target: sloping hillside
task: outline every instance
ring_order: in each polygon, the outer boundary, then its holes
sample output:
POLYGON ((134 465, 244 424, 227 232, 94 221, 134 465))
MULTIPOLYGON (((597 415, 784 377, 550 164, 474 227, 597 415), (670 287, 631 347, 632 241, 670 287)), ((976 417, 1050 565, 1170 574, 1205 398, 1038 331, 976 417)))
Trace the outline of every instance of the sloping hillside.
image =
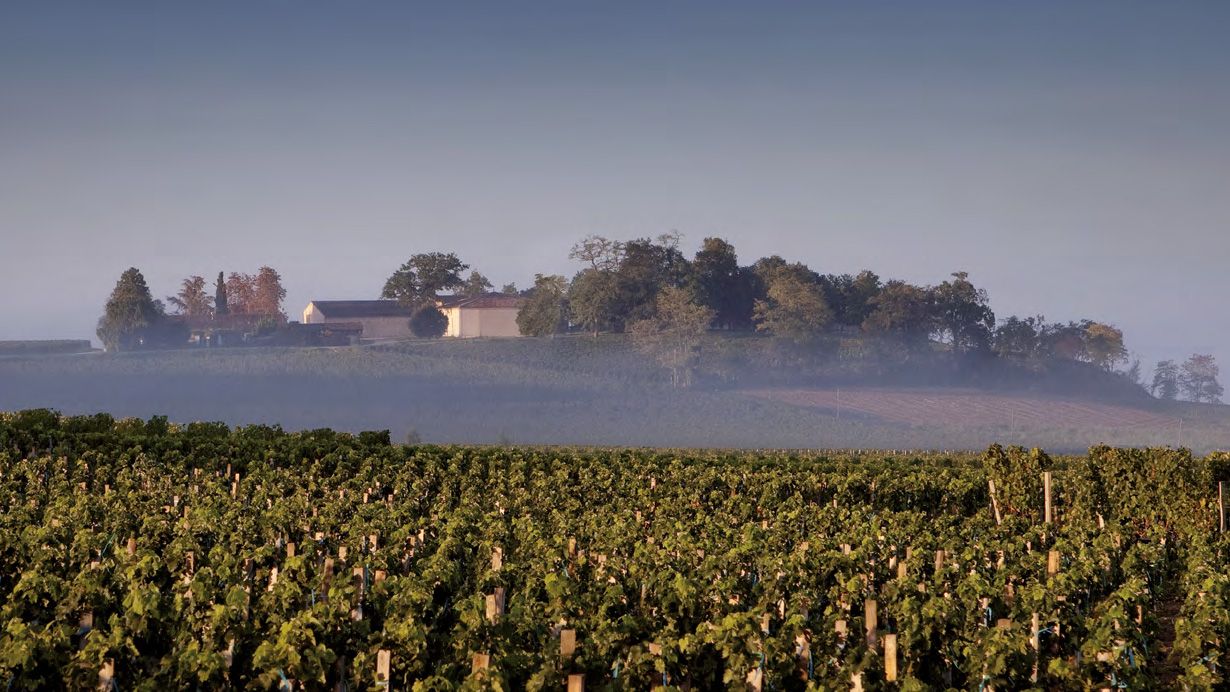
POLYGON ((947 427, 959 427, 975 425, 998 426, 1064 426, 1143 429, 1170 429, 1178 426, 1179 417, 1154 410, 1087 400, 1042 397, 1028 394, 989 393, 972 390, 918 389, 760 389, 747 392, 753 396, 823 410, 835 416, 845 412, 886 422, 947 427))
POLYGON ((1199 450, 1230 447, 1230 407, 1161 406, 1144 396, 1112 400, 1006 390, 907 387, 879 382, 825 387, 819 371, 790 376, 790 367, 759 365, 748 354, 765 347, 761 339, 714 340, 726 350, 728 370, 689 390, 672 390, 661 369, 621 338, 582 338, 411 342, 383 346, 324 349, 261 348, 0 358, 0 410, 48 407, 75 414, 107 412, 117 416, 167 416, 174 421, 221 421, 234 425, 275 423, 291 430, 330 427, 343 430, 389 429, 397 440, 412 434, 431 442, 703 447, 981 449, 994 442, 1042 446, 1055 451, 1078 451, 1099 443, 1130 445, 1189 445, 1199 450))

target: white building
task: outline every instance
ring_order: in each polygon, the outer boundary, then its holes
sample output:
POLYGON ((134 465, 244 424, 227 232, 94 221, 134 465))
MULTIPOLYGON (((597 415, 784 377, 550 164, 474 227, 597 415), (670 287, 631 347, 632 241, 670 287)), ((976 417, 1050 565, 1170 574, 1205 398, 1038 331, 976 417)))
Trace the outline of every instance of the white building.
POLYGON ((357 323, 363 326, 362 339, 384 339, 409 338, 413 336, 409 328, 409 321, 413 310, 396 301, 390 300, 354 300, 352 301, 311 301, 304 310, 302 322, 306 324, 337 323, 338 322, 357 323))
MULTIPOLYGON (((478 296, 444 296, 436 304, 449 320, 444 336, 459 338, 521 336, 515 318, 525 300, 519 296, 491 293, 478 296)), ((303 311, 302 320, 303 324, 344 323, 357 323, 363 326, 363 339, 392 339, 413 338, 409 325, 413 310, 397 301, 387 300, 324 301, 317 300, 309 303, 303 311)))

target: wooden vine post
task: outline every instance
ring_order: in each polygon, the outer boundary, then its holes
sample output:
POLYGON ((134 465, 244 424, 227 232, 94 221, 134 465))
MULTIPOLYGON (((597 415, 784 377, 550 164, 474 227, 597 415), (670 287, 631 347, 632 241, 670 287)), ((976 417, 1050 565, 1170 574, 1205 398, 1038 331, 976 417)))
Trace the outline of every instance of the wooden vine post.
POLYGON ((996 525, 1001 525, 1002 521, 1001 511, 997 499, 995 484, 993 479, 988 478, 989 492, 995 519, 996 525))
POLYGON ((746 676, 746 681, 748 688, 753 692, 762 692, 763 688, 763 680, 764 676, 763 669, 758 665, 757 667, 752 669, 746 676))
POLYGON ((474 653, 472 659, 472 674, 478 673, 480 671, 488 669, 490 665, 490 656, 486 653, 474 653))
POLYGON ((1050 471, 1045 471, 1042 476, 1044 495, 1044 523, 1048 525, 1053 524, 1052 489, 1052 475, 1050 471))
POLYGON ((884 635, 884 658, 885 680, 892 683, 898 679, 897 642, 897 635, 890 633, 884 635))
POLYGON ((877 634, 878 626, 878 605, 876 600, 868 598, 865 602, 865 620, 866 638, 867 644, 870 649, 876 649, 878 638, 877 634))
POLYGON ((1038 680, 1040 664, 1040 617, 1038 612, 1032 613, 1031 622, 1030 646, 1034 654, 1034 661, 1031 676, 1031 682, 1035 684, 1038 680))
POLYGON ((108 692, 115 687, 114 676, 115 678, 114 662, 111 658, 104 661, 104 662, 98 673, 98 689, 102 691, 108 692))
POLYGON ((1218 502, 1219 524, 1219 531, 1224 533, 1226 529, 1226 525, 1224 499, 1224 482, 1220 481, 1218 483, 1218 502))
POLYGON ((574 655, 576 648, 576 633, 575 629, 564 629, 560 631, 560 654, 561 658, 568 659, 574 655))
POLYGON ((335 570, 335 563, 332 557, 326 558, 323 563, 322 592, 323 600, 328 600, 328 596, 335 570))
POLYGON ((385 689, 390 689, 390 685, 391 651, 382 649, 377 652, 376 675, 377 684, 385 689))
POLYGON ((505 603, 505 591, 504 587, 496 587, 494 593, 486 596, 486 616, 489 622, 493 624, 497 623, 500 618, 504 613, 505 603))
POLYGON ((796 656, 799 678, 805 682, 809 679, 809 670, 811 666, 812 656, 810 638, 807 633, 801 633, 795 637, 796 656))
POLYGON ((567 692, 584 692, 584 674, 569 674, 567 681, 567 692))

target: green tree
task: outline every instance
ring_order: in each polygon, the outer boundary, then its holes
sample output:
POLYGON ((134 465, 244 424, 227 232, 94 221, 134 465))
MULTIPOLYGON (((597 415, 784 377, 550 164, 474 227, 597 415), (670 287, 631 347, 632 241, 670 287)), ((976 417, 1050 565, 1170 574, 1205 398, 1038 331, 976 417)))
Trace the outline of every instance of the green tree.
POLYGON ((687 289, 669 286, 662 289, 657 298, 655 314, 651 317, 632 323, 631 330, 634 342, 641 351, 654 358, 671 372, 672 387, 681 388, 692 386, 694 372, 698 366, 702 339, 713 320, 714 314, 712 310, 697 303, 687 289))
POLYGON ((917 347, 927 342, 934 326, 934 314, 932 310, 930 293, 926 289, 898 280, 889 280, 872 301, 872 310, 862 326, 869 333, 896 337, 908 345, 917 347))
POLYGON ((1220 403, 1224 390, 1218 379, 1220 372, 1213 355, 1205 354, 1194 354, 1183 363, 1178 379, 1178 383, 1186 398, 1195 402, 1220 403))
POLYGON ((975 287, 969 280, 967 272, 954 272, 950 280, 944 282, 932 290, 938 329, 945 336, 955 352, 964 353, 989 350, 991 342, 991 332, 996 324, 986 291, 975 287))
POLYGON ((229 302, 223 272, 219 271, 215 284, 214 315, 224 315, 229 314, 229 302))
POLYGON ((571 313, 576 322, 596 336, 601 331, 612 329, 618 317, 618 283, 614 272, 590 267, 583 270, 576 275, 571 283, 568 296, 571 313))
POLYGON ((502 286, 501 293, 505 295, 518 295, 519 293, 516 284, 511 282, 502 286))
POLYGON ((452 253, 431 252, 415 254, 387 279, 381 294, 381 298, 396 300, 407 305, 415 305, 436 300, 439 292, 461 288, 465 284, 460 274, 470 266, 463 263, 452 253))
POLYGON ((567 280, 562 276, 536 274, 534 285, 516 318, 519 331, 525 336, 551 336, 566 331, 568 321, 567 280))
POLYGON ((660 291, 667 286, 680 287, 688 280, 689 263, 677 248, 677 236, 667 234, 661 237, 658 242, 645 238, 624 243, 620 261, 615 272, 617 283, 618 323, 626 324, 653 316, 656 310, 655 301, 660 291))
POLYGON ((471 271, 460 290, 463 295, 470 297, 477 297, 483 295, 492 289, 493 285, 487 278, 477 271, 471 271))
POLYGON ((762 290, 756 297, 761 300, 767 296, 767 289, 779 276, 790 276, 805 283, 812 283, 821 284, 823 277, 803 263, 789 263, 777 254, 757 260, 751 267, 751 271, 758 279, 762 290))
POLYGON ((790 274, 781 274, 776 277, 768 287, 767 298, 756 302, 754 312, 758 329, 801 344, 812 341, 821 334, 833 318, 833 314, 825 299, 823 291, 818 284, 804 281, 790 274))
POLYGON ((410 331, 416 336, 422 338, 438 338, 444 335, 448 326, 448 317, 433 304, 423 304, 412 313, 409 323, 410 331))
POLYGON ((98 322, 97 334, 107 351, 127 351, 146 345, 146 337, 150 331, 165 320, 165 310, 162 304, 154 299, 141 272, 135 268, 128 268, 121 276, 106 303, 103 315, 98 322))
POLYGON ((848 274, 838 275, 825 275, 817 280, 824 292, 826 299, 834 313, 835 321, 842 325, 856 327, 862 325, 874 308, 873 300, 882 288, 879 276, 867 269, 854 276, 848 274))
POLYGON ((703 239, 702 247, 696 254, 692 263, 691 285, 698 302, 714 311, 715 326, 726 329, 745 329, 751 326, 753 318, 752 312, 755 298, 751 278, 752 270, 739 267, 735 247, 721 238, 712 237, 703 239))
POLYGON ((203 277, 194 275, 183 280, 180 291, 174 296, 168 297, 167 302, 174 306, 177 314, 196 317, 207 317, 212 313, 213 307, 211 300, 206 291, 206 281, 203 277))
POLYGON ((1155 365, 1151 389, 1153 396, 1160 399, 1170 401, 1177 399, 1179 388, 1179 368, 1173 360, 1162 360, 1155 365))
POLYGON ((1011 316, 1002 323, 995 331, 993 337, 993 349, 996 354, 1002 357, 1029 359, 1036 357, 1039 351, 1040 328, 1042 324, 1042 318, 1038 317, 1022 318, 1011 316))

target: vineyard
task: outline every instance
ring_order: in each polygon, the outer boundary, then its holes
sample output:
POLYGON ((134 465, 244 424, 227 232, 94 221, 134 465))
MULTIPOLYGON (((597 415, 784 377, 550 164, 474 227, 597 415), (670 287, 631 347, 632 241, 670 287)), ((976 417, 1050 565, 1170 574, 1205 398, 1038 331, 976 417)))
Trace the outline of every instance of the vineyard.
POLYGON ((1041 451, 993 447, 982 455, 862 453, 723 452, 407 446, 390 444, 388 433, 284 432, 279 429, 62 416, 41 410, 0 415, 0 683, 7 689, 490 689, 1057 689, 1226 688, 1230 615, 1230 551, 1220 487, 1230 474, 1230 455, 1196 458, 1184 451, 1094 448, 1085 456, 1051 458, 1041 451))

